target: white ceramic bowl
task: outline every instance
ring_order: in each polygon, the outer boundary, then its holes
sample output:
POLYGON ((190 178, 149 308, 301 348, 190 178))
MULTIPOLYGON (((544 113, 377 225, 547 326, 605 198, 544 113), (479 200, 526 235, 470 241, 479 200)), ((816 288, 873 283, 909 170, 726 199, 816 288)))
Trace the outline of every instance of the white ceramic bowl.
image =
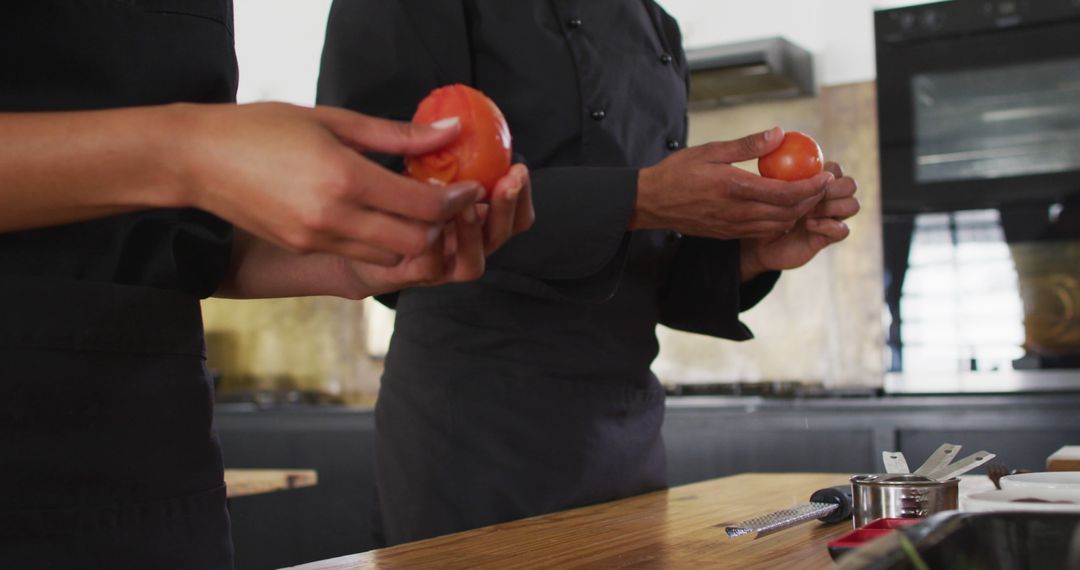
POLYGON ((976 512, 1001 511, 1056 512, 1080 512, 1080 490, 1073 491, 1056 489, 1024 488, 1014 488, 976 493, 966 497, 963 502, 965 511, 976 512))
POLYGON ((1062 471, 1058 472, 1038 472, 1009 475, 1001 478, 1000 483, 1002 489, 1029 489, 1033 488, 1044 489, 1053 489, 1072 490, 1080 494, 1080 472, 1071 472, 1062 471))

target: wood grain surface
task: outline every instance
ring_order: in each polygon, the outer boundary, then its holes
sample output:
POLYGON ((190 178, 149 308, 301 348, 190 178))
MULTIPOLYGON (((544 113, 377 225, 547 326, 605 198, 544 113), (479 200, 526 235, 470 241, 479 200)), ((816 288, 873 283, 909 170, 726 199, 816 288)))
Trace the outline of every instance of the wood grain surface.
POLYGON ((829 568, 832 564, 825 543, 852 530, 851 523, 827 525, 814 521, 755 540, 728 540, 724 526, 805 502, 816 489, 846 483, 848 475, 791 473, 787 474, 742 474, 679 487, 627 499, 473 530, 404 545, 297 566, 296 570, 336 570, 378 568, 702 568, 829 568))
POLYGON ((313 470, 291 469, 226 469, 224 476, 228 498, 261 494, 297 488, 315 486, 318 481, 317 472, 313 470))

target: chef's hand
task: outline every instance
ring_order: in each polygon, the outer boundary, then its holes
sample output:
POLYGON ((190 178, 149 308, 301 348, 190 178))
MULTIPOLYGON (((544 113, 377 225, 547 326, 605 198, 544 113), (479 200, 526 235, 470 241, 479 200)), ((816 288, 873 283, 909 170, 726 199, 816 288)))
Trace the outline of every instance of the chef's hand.
POLYGON ((191 130, 176 137, 186 169, 186 203, 217 215, 261 238, 294 253, 329 253, 388 267, 397 266, 403 259, 423 257, 436 250, 441 254, 446 223, 456 220, 482 196, 482 189, 474 183, 439 188, 392 173, 362 156, 360 152, 373 151, 388 154, 419 154, 439 148, 457 138, 461 125, 454 123, 442 129, 378 119, 336 108, 307 108, 277 103, 261 103, 248 105, 182 106, 189 114, 181 124, 191 130))
POLYGON ((858 186, 854 179, 844 175, 840 165, 830 161, 825 168, 834 177, 828 185, 824 199, 819 203, 789 231, 759 238, 749 238, 741 240, 741 277, 744 282, 766 271, 793 269, 804 265, 823 249, 846 238, 851 231, 843 221, 859 213, 860 205, 855 195, 858 186))
POLYGON ((490 203, 476 205, 477 212, 484 223, 484 252, 490 255, 512 237, 529 229, 535 221, 535 214, 531 197, 531 181, 527 167, 523 164, 515 164, 495 185, 490 203))
POLYGON ((524 165, 516 164, 495 185, 490 203, 476 205, 465 209, 444 227, 433 248, 419 255, 406 258, 393 267, 384 267, 342 258, 343 267, 354 298, 394 291, 413 286, 430 286, 453 282, 473 281, 483 275, 485 268, 485 256, 499 248, 513 236, 528 229, 533 224, 534 214, 531 199, 531 184, 528 170, 524 165))
POLYGON ((834 181, 834 174, 827 171, 802 181, 790 182, 764 178, 731 165, 763 156, 778 147, 785 135, 780 128, 774 129, 732 141, 714 142, 688 148, 671 155, 656 165, 639 171, 638 192, 630 229, 667 229, 690 235, 723 239, 735 239, 776 235, 790 230, 824 198, 826 189, 834 181))

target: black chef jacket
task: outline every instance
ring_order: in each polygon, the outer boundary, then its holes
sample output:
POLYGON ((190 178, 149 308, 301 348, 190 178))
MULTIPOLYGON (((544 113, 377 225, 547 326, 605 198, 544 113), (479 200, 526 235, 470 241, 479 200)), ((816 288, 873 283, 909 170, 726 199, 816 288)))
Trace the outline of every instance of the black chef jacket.
MULTIPOLYGON (((0 566, 15 568, 88 568, 231 569, 232 553, 220 449, 212 427, 212 389, 206 368, 199 298, 210 294, 224 277, 229 258, 231 227, 203 211, 161 209, 48 228, 0 234, 0 444, 0 566)), ((0 21, 0 112, 87 110, 178 102, 228 102, 234 99, 238 71, 233 50, 231 0, 29 0, 6 3, 0 21)))
MULTIPOLYGON (((232 42, 232 8, 229 0, 134 0, 123 2, 41 0, 20 2, 5 8, 0 27, 0 112, 90 110, 172 103, 178 101, 212 103, 235 101, 237 71, 232 42)), ((207 213, 189 209, 164 209, 127 214, 51 228, 0 234, 0 275, 48 276, 181 290, 205 298, 218 287, 228 267, 232 230, 229 224, 207 213)))
POLYGON ((657 353, 656 324, 738 340, 752 336, 737 315, 768 293, 778 274, 772 272, 740 288, 738 242, 685 237, 666 231, 627 231, 636 195, 638 169, 658 162, 686 143, 687 67, 676 23, 653 2, 632 0, 402 0, 336 0, 332 8, 319 83, 319 102, 407 120, 421 98, 437 86, 457 82, 471 84, 488 94, 507 115, 515 152, 531 167, 537 223, 490 258, 487 274, 478 282, 402 291, 394 300, 397 316, 376 414, 377 481, 386 537, 391 544, 644 492, 666 486, 665 460, 662 440, 663 392, 649 368, 657 353))

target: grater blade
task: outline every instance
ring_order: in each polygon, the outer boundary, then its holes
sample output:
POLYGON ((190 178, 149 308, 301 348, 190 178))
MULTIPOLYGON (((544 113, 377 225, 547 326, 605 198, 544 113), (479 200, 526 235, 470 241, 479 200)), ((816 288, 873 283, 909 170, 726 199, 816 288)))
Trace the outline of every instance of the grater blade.
POLYGON ((754 539, 809 521, 820 519, 838 508, 838 504, 832 503, 809 502, 792 508, 778 511, 731 526, 725 528, 728 537, 733 539, 755 534, 754 539))

